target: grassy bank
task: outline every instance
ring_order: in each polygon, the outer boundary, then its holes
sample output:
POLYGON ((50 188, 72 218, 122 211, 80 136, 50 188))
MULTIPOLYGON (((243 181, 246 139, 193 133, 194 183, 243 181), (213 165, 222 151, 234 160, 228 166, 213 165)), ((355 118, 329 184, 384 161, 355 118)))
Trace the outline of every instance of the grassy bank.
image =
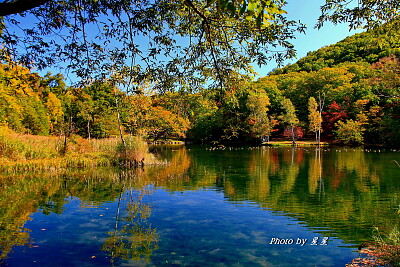
POLYGON ((68 138, 66 142, 63 135, 59 137, 53 136, 40 136, 34 135, 18 134, 10 130, 6 127, 0 127, 0 171, 35 170, 50 170, 74 167, 87 167, 100 166, 123 165, 147 165, 160 163, 148 150, 147 143, 137 137, 126 137, 124 146, 119 138, 97 139, 88 140, 74 135, 68 138))
POLYGON ((370 244, 362 244, 359 249, 359 257, 355 259, 350 263, 345 266, 348 267, 354 267, 387 266, 400 266, 400 231, 396 228, 394 228, 386 235, 381 234, 377 228, 376 231, 376 235, 374 235, 374 241, 370 244))

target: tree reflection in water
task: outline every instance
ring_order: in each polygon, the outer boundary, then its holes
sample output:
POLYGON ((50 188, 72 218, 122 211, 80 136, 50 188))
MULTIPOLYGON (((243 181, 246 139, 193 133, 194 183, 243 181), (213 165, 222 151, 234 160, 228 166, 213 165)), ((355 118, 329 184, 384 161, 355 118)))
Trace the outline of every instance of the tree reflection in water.
POLYGON ((132 189, 129 189, 124 192, 126 186, 122 186, 118 200, 118 205, 116 213, 114 230, 109 232, 107 237, 103 245, 102 250, 107 252, 107 253, 111 258, 110 262, 115 263, 121 260, 126 260, 143 261, 148 262, 154 250, 158 248, 158 241, 159 237, 154 227, 153 229, 147 220, 151 214, 151 205, 143 200, 145 196, 151 194, 153 190, 152 186, 146 186, 136 191, 132 189), (127 202, 125 210, 121 210, 121 203, 127 202))
MULTIPOLYGON (((152 194, 152 201, 157 204, 157 192, 170 192, 203 191, 223 193, 226 203, 249 203, 260 207, 260 213, 269 210, 285 214, 300 221, 310 229, 330 232, 332 236, 342 239, 346 243, 358 243, 371 238, 371 228, 378 226, 381 231, 386 233, 395 225, 399 224, 397 212, 400 186, 399 174, 400 169, 392 160, 400 156, 396 152, 372 153, 362 149, 330 148, 280 148, 266 147, 211 151, 198 146, 188 149, 184 147, 160 148, 162 158, 168 159, 169 165, 151 166, 127 170, 103 168, 65 170, 57 172, 31 173, 0 173, 0 260, 6 261, 18 254, 17 247, 34 247, 42 240, 40 248, 31 249, 37 251, 45 247, 45 240, 51 247, 67 227, 71 227, 73 233, 82 233, 82 240, 92 231, 99 237, 92 245, 96 253, 102 245, 102 252, 90 255, 114 265, 127 261, 154 261, 162 252, 166 241, 162 235, 164 228, 157 224, 157 230, 150 225, 151 206, 147 195, 152 194), (42 235, 40 223, 53 224, 54 213, 69 221, 53 225, 54 240, 42 235), (93 218, 88 209, 94 207, 104 210, 104 216, 88 229, 85 220, 93 218), (86 216, 70 216, 75 212, 72 200, 79 200, 79 207, 86 216), (47 215, 40 221, 28 221, 41 213, 47 215), (37 228, 27 228, 26 223, 37 228), (105 211, 110 207, 112 212, 105 211)), ((68 238, 67 249, 73 250, 82 241, 68 238)), ((159 223, 153 213, 153 224, 159 223)), ((84 248, 91 247, 86 242, 84 248)), ((49 254, 45 248, 43 254, 49 254)))

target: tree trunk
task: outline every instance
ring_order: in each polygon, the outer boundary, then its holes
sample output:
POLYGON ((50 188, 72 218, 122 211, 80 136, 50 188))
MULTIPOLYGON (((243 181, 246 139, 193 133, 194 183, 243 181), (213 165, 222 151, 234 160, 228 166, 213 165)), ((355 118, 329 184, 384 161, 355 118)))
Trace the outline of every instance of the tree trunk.
POLYGON ((294 126, 291 126, 292 140, 294 146, 296 143, 294 132, 294 126))
MULTIPOLYGON (((319 112, 321 120, 322 120, 322 113, 324 106, 325 98, 325 94, 322 98, 321 93, 321 92, 318 93, 319 103, 319 112)), ((321 135, 322 121, 319 125, 318 135, 318 139, 317 141, 319 146, 320 144, 321 139, 321 135)))
POLYGON ((318 133, 318 140, 317 138, 318 145, 320 145, 321 137, 321 131, 319 128, 318 133))
POLYGON ((90 129, 90 120, 88 120, 87 125, 88 139, 90 143, 91 138, 90 129))
POLYGON ((123 136, 122 125, 120 117, 119 106, 117 96, 115 92, 115 101, 116 105, 117 117, 119 129, 120 137, 123 144, 123 146, 126 154, 126 142, 123 136))
POLYGON ((65 155, 67 151, 67 140, 71 133, 72 127, 72 116, 69 117, 68 127, 66 131, 64 133, 64 144, 61 152, 63 156, 64 155, 65 155))

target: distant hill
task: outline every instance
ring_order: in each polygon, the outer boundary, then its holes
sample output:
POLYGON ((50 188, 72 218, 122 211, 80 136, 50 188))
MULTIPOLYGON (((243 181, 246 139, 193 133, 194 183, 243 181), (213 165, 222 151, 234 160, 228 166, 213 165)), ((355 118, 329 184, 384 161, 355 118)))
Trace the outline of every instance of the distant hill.
POLYGON ((400 22, 396 22, 389 25, 383 25, 382 27, 350 36, 337 43, 317 50, 309 53, 295 63, 278 69, 273 70, 270 74, 283 74, 292 72, 307 71, 317 71, 325 67, 332 67, 344 62, 364 62, 373 63, 384 57, 392 55, 396 56, 400 56, 400 27, 396 27, 400 22))

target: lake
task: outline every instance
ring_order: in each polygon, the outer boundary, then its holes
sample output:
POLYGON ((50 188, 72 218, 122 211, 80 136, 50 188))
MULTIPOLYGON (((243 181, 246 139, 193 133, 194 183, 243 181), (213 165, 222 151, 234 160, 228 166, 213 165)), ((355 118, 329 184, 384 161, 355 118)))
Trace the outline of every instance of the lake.
POLYGON ((400 168, 395 161, 400 162, 400 152, 388 150, 366 150, 359 148, 306 148, 236 147, 213 150, 206 147, 165 146, 152 148, 158 157, 170 161, 168 165, 125 170, 110 168, 75 169, 38 173, 2 173, 0 180, 0 261, 5 266, 269 266, 343 266, 358 256, 357 247, 363 242, 373 240, 374 228, 385 234, 399 224, 400 184, 400 168))

